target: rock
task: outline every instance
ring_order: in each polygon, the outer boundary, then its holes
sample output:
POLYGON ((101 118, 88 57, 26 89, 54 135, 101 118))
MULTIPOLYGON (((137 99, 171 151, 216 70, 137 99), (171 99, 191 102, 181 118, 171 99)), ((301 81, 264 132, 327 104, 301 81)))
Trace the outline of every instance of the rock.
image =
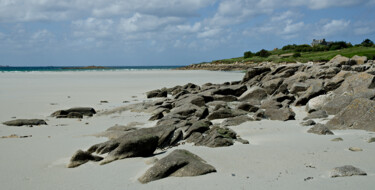
POLYGON ((78 112, 71 112, 65 117, 68 118, 83 118, 83 114, 82 114, 78 112))
POLYGON ((240 116, 234 117, 225 119, 221 124, 221 126, 225 126, 223 127, 230 126, 236 126, 249 121, 254 121, 254 119, 246 115, 242 115, 240 116))
POLYGON ((210 130, 206 131, 203 135, 198 136, 197 133, 193 133, 187 140, 189 142, 193 142, 197 146, 205 146, 215 148, 213 147, 218 147, 229 146, 233 145, 233 140, 235 140, 237 135, 233 130, 216 126, 213 126, 210 130))
POLYGON ((28 126, 37 125, 47 125, 47 124, 44 120, 38 119, 17 119, 15 120, 7 121, 3 123, 4 125, 11 126, 19 126, 30 125, 28 126))
POLYGON ((334 168, 330 171, 330 175, 332 178, 337 177, 343 177, 357 175, 367 175, 366 172, 362 171, 362 170, 351 165, 347 165, 343 166, 334 168))
POLYGON ((276 101, 272 99, 269 99, 262 101, 260 108, 263 109, 278 109, 282 107, 282 104, 281 103, 276 101))
POLYGON ((304 83, 297 82, 299 83, 294 83, 289 91, 291 92, 289 93, 296 94, 297 94, 297 93, 306 91, 309 87, 311 85, 304 83))
POLYGON ((267 98, 267 92, 262 88, 255 86, 253 86, 241 95, 238 99, 240 101, 245 101, 249 102, 254 103, 257 105, 260 105, 261 101, 262 100, 266 98, 267 98))
POLYGON ((164 116, 163 112, 159 112, 153 115, 153 116, 149 118, 149 121, 153 121, 158 120, 164 117, 164 116))
POLYGON ((153 158, 146 159, 145 162, 144 160, 145 164, 149 165, 154 164, 158 161, 159 161, 159 159, 155 157, 151 157, 153 158))
POLYGON ((203 159, 192 153, 186 150, 177 149, 172 152, 167 156, 163 158, 158 161, 139 178, 137 179, 142 183, 147 183, 153 181, 171 176, 177 177, 192 176, 197 176, 207 174, 212 172, 216 172, 216 169, 212 166, 206 163, 203 159))
POLYGON ((271 97, 272 100, 279 102, 284 102, 285 100, 289 100, 291 104, 294 100, 295 102, 295 97, 291 94, 286 94, 280 93, 278 94, 277 94, 271 97))
POLYGON ((219 101, 230 102, 237 101, 237 97, 230 95, 224 96, 226 95, 213 95, 212 97, 214 101, 219 101))
POLYGON ((244 83, 250 80, 256 76, 261 75, 259 74, 270 72, 271 70, 270 68, 266 67, 256 67, 249 69, 246 73, 242 81, 242 83, 244 83))
POLYGON ((326 111, 322 110, 318 110, 318 111, 311 112, 307 117, 303 118, 303 120, 315 119, 320 118, 326 118, 328 117, 328 113, 327 115, 326 111))
POLYGON ((220 109, 215 111, 211 113, 207 116, 207 119, 211 120, 218 119, 222 119, 227 118, 234 117, 247 114, 247 112, 240 110, 234 110, 226 108, 220 108, 220 109))
POLYGON ((333 135, 335 134, 324 125, 322 124, 317 123, 319 124, 313 125, 315 126, 311 128, 306 132, 311 133, 312 133, 320 135, 333 135))
POLYGON ((199 91, 201 89, 200 86, 197 85, 192 83, 189 83, 187 84, 183 86, 182 85, 182 89, 189 91, 190 93, 193 92, 199 91))
POLYGON ((343 141, 343 140, 340 136, 339 138, 335 138, 330 141, 336 142, 343 141))
POLYGON ((244 144, 249 144, 249 141, 241 138, 237 138, 236 141, 241 143, 244 144))
POLYGON ((327 91, 332 91, 338 88, 347 77, 348 77, 355 73, 354 72, 346 71, 340 71, 338 74, 331 79, 327 80, 324 85, 324 89, 327 91))
POLYGON ((163 97, 167 97, 168 93, 167 90, 163 90, 157 89, 158 90, 153 90, 146 93, 148 99, 149 98, 154 98, 163 97))
POLYGON ((304 105, 311 99, 324 93, 325 93, 323 86, 323 82, 322 80, 314 79, 315 80, 310 80, 309 83, 311 84, 309 88, 305 91, 305 93, 296 100, 295 105, 298 106, 304 105))
POLYGON ((369 143, 371 143, 375 142, 375 137, 370 138, 367 142, 369 143))
POLYGON ((189 117, 193 116, 197 117, 201 119, 206 118, 206 117, 208 114, 208 109, 205 107, 199 107, 193 104, 184 104, 186 105, 182 105, 171 110, 170 114, 173 115, 173 114, 177 114, 185 117, 189 117))
POLYGON ((212 92, 213 95, 230 95, 238 97, 242 95, 247 89, 246 85, 232 85, 230 86, 226 86, 218 89, 212 92))
POLYGON ((98 156, 92 155, 88 152, 85 152, 81 150, 78 150, 72 157, 69 164, 66 166, 69 168, 74 168, 86 163, 86 162, 90 161, 94 161, 97 162, 102 160, 103 158, 98 156))
POLYGON ((358 147, 350 147, 349 150, 355 152, 359 152, 364 150, 358 147))
POLYGON ((351 60, 353 61, 358 65, 363 64, 367 62, 367 57, 365 56, 360 56, 356 55, 352 57, 351 60))
POLYGON ((328 64, 330 64, 334 66, 340 66, 346 64, 349 60, 349 58, 339 55, 337 55, 329 61, 328 64))
POLYGON ((312 120, 309 120, 299 123, 303 126, 311 126, 316 124, 316 122, 312 120))
POLYGON ((196 132, 203 133, 208 130, 211 128, 209 128, 212 124, 209 120, 205 119, 206 120, 201 120, 194 123, 187 129, 186 129, 184 137, 184 139, 188 138, 192 133, 196 132))
POLYGON ((250 112, 255 112, 259 110, 259 108, 251 104, 246 102, 243 102, 239 104, 236 108, 236 109, 245 111, 250 112))
POLYGON ((177 100, 175 102, 175 107, 178 107, 187 104, 193 104, 200 107, 204 106, 206 102, 204 97, 199 95, 193 94, 187 94, 182 96, 177 100))
POLYGON ((318 96, 314 98, 310 99, 306 105, 306 109, 309 113, 317 110, 321 110, 326 103, 329 102, 336 96, 332 93, 328 93, 328 94, 318 96))
POLYGON ((262 85, 262 86, 265 90, 267 93, 267 94, 271 95, 278 89, 281 84, 282 84, 283 80, 282 78, 276 78, 278 79, 274 79, 264 82, 262 85))
POLYGON ((88 149, 88 153, 92 153, 95 152, 99 154, 103 154, 108 153, 108 154, 100 163, 101 165, 109 163, 116 160, 131 157, 148 156, 152 155, 155 150, 158 146, 158 140, 160 139, 156 134, 148 133, 142 133, 138 134, 134 132, 142 131, 140 130, 135 131, 126 134, 119 138, 102 143, 94 145, 88 149))
POLYGON ((52 117, 61 118, 68 118, 68 115, 71 113, 75 113, 70 115, 70 116, 74 116, 70 118, 79 117, 79 113, 80 114, 83 116, 88 116, 90 117, 97 113, 96 112, 94 108, 88 107, 74 107, 76 108, 72 108, 65 110, 60 110, 55 112, 51 114, 52 117))
POLYGON ((268 108, 270 109, 266 109, 264 114, 265 116, 266 117, 272 120, 278 120, 282 121, 293 120, 295 119, 295 113, 289 108, 282 108, 278 109, 272 108, 268 108))
POLYGON ((341 111, 326 124, 329 129, 337 129, 341 130, 350 129, 358 129, 370 131, 375 131, 375 101, 363 98, 353 100, 347 107, 341 111))

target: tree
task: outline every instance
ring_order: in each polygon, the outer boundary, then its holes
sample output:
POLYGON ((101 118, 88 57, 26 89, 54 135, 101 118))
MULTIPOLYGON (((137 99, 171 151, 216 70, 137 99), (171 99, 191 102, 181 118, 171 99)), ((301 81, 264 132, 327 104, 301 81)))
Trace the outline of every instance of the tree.
POLYGON ((301 57, 301 53, 297 52, 293 54, 293 57, 301 57))
POLYGON ((267 57, 271 55, 272 54, 268 51, 264 49, 263 49, 259 51, 254 55, 256 56, 263 57, 267 57))
POLYGON ((370 39, 366 39, 360 44, 366 47, 370 47, 374 45, 373 41, 370 40, 370 39))
POLYGON ((246 51, 248 52, 244 52, 244 56, 245 60, 246 58, 250 58, 254 56, 254 54, 250 51, 246 51))

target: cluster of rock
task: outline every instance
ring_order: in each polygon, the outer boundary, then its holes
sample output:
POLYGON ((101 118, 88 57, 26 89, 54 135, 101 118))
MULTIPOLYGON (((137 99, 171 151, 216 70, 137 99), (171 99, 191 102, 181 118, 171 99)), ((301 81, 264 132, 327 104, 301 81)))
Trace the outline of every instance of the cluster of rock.
MULTIPOLYGON (((157 100, 130 105, 120 109, 110 111, 106 114, 127 110, 152 113, 150 120, 157 120, 155 127, 126 130, 122 131, 122 135, 91 147, 85 152, 79 152, 85 159, 81 162, 73 157, 71 161, 74 167, 90 160, 99 161, 102 165, 120 159, 131 157, 143 157, 153 155, 156 149, 162 149, 178 145, 184 142, 192 143, 198 146, 216 147, 231 146, 236 141, 246 144, 250 142, 240 138, 235 132, 227 127, 237 125, 249 121, 267 119, 285 121, 295 119, 295 114, 290 106, 306 106, 306 110, 309 114, 302 125, 312 125, 308 132, 325 135, 334 133, 329 129, 362 129, 375 131, 374 118, 375 104, 373 100, 375 96, 375 67, 372 61, 368 61, 362 57, 355 57, 351 59, 336 55, 330 62, 315 64, 263 64, 249 69, 242 80, 217 84, 208 83, 201 86, 189 83, 183 86, 179 86, 154 90, 147 93, 147 98, 158 98, 157 100), (325 125, 315 123, 312 119, 329 117, 327 115, 337 115, 325 125), (91 156, 94 152, 99 155, 108 154, 102 159, 91 156), (219 124, 213 124, 216 119, 225 120, 219 124)), ((191 165, 201 167, 195 162, 191 163, 183 160, 191 157, 190 153, 180 152, 174 154, 187 156, 188 158, 169 163, 169 158, 164 158, 139 180, 143 183, 171 175, 176 176, 184 176, 189 169, 178 169, 191 165), (157 173, 161 170, 167 171, 168 175, 157 173)), ((201 166, 207 170, 191 173, 198 174, 207 173, 215 169, 211 166, 201 166)))
POLYGON ((238 63, 228 64, 217 62, 215 63, 208 63, 194 64, 182 67, 176 68, 176 70, 203 70, 222 71, 241 71, 246 70, 254 66, 254 63, 238 63))
POLYGON ((96 112, 94 108, 88 107, 75 107, 77 108, 72 108, 65 110, 59 110, 51 114, 52 117, 61 118, 83 118, 83 116, 93 117, 92 116, 97 113, 96 112))

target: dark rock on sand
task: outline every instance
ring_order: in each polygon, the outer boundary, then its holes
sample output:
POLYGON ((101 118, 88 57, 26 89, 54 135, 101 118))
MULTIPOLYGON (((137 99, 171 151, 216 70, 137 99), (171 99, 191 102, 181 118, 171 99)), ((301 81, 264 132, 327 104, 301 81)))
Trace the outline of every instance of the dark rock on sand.
POLYGON ((260 87, 255 86, 253 87, 252 87, 242 94, 238 99, 240 101, 244 101, 248 102, 253 103, 256 105, 260 105, 261 101, 262 100, 266 98, 267 98, 267 93, 264 89, 260 87))
POLYGON ((192 133, 196 132, 203 133, 210 129, 209 127, 213 124, 208 120, 206 118, 205 120, 201 120, 193 123, 185 132, 185 136, 184 139, 188 138, 192 133))
POLYGON ((220 109, 215 111, 211 113, 207 116, 207 119, 211 120, 218 119, 222 119, 227 118, 234 117, 247 114, 247 112, 240 110, 235 110, 228 108, 220 108, 220 109))
POLYGON ((154 164, 154 166, 147 170, 146 173, 137 179, 142 183, 147 183, 153 181, 171 176, 177 177, 192 176, 197 176, 207 174, 212 172, 216 172, 216 169, 212 166, 206 163, 203 159, 192 153, 186 150, 177 149, 172 152, 167 156, 161 159, 154 164))
POLYGON ((225 119, 221 124, 221 125, 225 127, 226 126, 236 126, 249 121, 254 121, 254 119, 246 115, 243 115, 235 117, 225 119))
POLYGON ((363 98, 360 98, 353 101, 326 124, 328 128, 333 129, 338 129, 342 130, 347 129, 358 129, 370 131, 375 131, 375 101, 363 98))
POLYGON ((116 160, 131 157, 148 156, 152 155, 156 148, 157 148, 158 144, 159 137, 154 134, 134 133, 138 131, 133 131, 135 132, 128 133, 119 138, 102 143, 94 145, 88 149, 88 153, 92 153, 95 152, 99 154, 103 154, 108 153, 108 155, 102 160, 100 164, 106 164, 116 160))
POLYGON ((65 110, 60 110, 55 112, 51 114, 52 117, 61 118, 68 118, 69 115, 69 118, 79 118, 79 114, 83 116, 92 116, 97 113, 96 112, 95 109, 94 109, 90 107, 77 107, 73 108, 65 110))
POLYGON ((249 112, 255 112, 259 110, 259 107, 258 107, 246 102, 243 102, 239 104, 236 109, 237 109, 249 112))
POLYGON ((158 90, 153 90, 146 93, 148 99, 149 98, 154 98, 163 97, 167 97, 168 93, 166 89, 164 90, 156 89, 158 90))
POLYGON ((313 125, 315 126, 311 128, 306 132, 320 135, 333 135, 335 134, 324 125, 322 124, 317 123, 319 124, 313 125))
POLYGON ((309 115, 302 119, 305 120, 313 119, 322 118, 326 118, 328 117, 328 113, 327 115, 326 111, 322 110, 318 110, 318 111, 311 112, 309 115))
POLYGON ((17 119, 15 120, 7 121, 3 123, 4 125, 11 126, 19 126, 30 125, 28 126, 35 125, 47 125, 47 124, 44 120, 38 119, 17 119))
POLYGON ((271 71, 271 69, 267 67, 256 67, 252 68, 248 70, 243 78, 242 82, 244 83, 259 75, 263 73, 266 73, 271 71))
POLYGON ((278 109, 272 108, 268 108, 270 109, 266 109, 264 114, 265 116, 266 117, 272 120, 278 120, 282 121, 293 120, 295 119, 295 113, 291 110, 293 109, 287 108, 282 108, 278 109))
POLYGON ((78 150, 72 157, 69 164, 66 166, 69 168, 74 168, 86 163, 86 162, 91 161, 96 161, 94 162, 100 161, 104 158, 97 156, 93 155, 88 152, 82 151, 83 150, 78 150))
POLYGON ((302 126, 311 126, 316 124, 316 122, 312 120, 306 120, 308 121, 304 121, 300 123, 302 126))
POLYGON ((351 165, 347 165, 343 166, 334 168, 330 171, 330 175, 332 178, 339 177, 343 177, 357 175, 367 175, 367 173, 358 168, 355 167, 351 165))
POLYGON ((218 147, 229 146, 233 145, 233 140, 237 139, 236 134, 234 131, 227 128, 217 127, 219 126, 213 126, 210 130, 206 131, 203 136, 201 133, 193 133, 187 140, 187 142, 191 142, 195 143, 196 146, 205 146, 215 148, 213 147, 218 147))
POLYGON ((246 85, 233 85, 229 86, 225 86, 216 90, 211 93, 214 95, 230 95, 238 97, 242 95, 247 89, 246 85))

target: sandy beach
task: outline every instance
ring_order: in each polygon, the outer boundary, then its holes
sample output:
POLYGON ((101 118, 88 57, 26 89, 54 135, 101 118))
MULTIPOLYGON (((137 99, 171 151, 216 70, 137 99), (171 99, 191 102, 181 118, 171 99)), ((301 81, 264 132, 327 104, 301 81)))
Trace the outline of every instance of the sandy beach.
MULTIPOLYGON (((86 149, 95 144, 106 141, 107 138, 93 136, 117 124, 125 125, 134 122, 144 123, 141 127, 152 127, 157 121, 148 121, 151 115, 146 113, 122 112, 121 114, 105 115, 96 115, 90 118, 76 119, 57 119, 49 116, 55 111, 79 106, 92 107, 99 112, 125 105, 147 101, 145 92, 156 89, 178 85, 183 85, 190 82, 199 85, 209 82, 218 83, 237 81, 243 79, 244 73, 238 72, 190 71, 155 70, 146 71, 97 71, 37 72, 10 72, 0 73, 0 123, 16 118, 29 119, 33 118, 44 119, 49 125, 29 127, 13 127, 0 124, 0 137, 15 134, 19 136, 32 136, 25 138, 0 138, 0 179, 1 189, 7 190, 18 189, 42 190, 55 189, 216 189, 373 189, 375 176, 375 166, 372 161, 375 155, 374 143, 367 143, 368 138, 375 137, 375 133, 361 130, 334 130, 334 135, 318 135, 307 133, 308 127, 304 127, 299 124, 307 114, 304 106, 292 108, 296 115, 296 120, 286 121, 275 121, 267 120, 247 122, 231 128, 250 144, 241 144, 236 142, 233 146, 216 148, 210 148, 187 143, 158 154, 154 157, 162 158, 175 149, 186 149, 199 156, 216 168, 217 172, 195 177, 169 177, 146 184, 142 184, 136 180, 151 166, 144 163, 151 158, 129 158, 103 165, 91 162, 76 168, 66 168, 73 153, 79 149, 86 149), (329 171, 333 168, 344 165, 354 165, 366 171, 368 176, 357 176, 337 178, 330 178, 329 171), (348 147, 360 147, 364 151, 356 152, 348 151, 348 147), (343 138, 341 142, 330 141, 339 137, 343 138)), ((316 119, 321 123, 325 123, 329 119, 316 119)))

